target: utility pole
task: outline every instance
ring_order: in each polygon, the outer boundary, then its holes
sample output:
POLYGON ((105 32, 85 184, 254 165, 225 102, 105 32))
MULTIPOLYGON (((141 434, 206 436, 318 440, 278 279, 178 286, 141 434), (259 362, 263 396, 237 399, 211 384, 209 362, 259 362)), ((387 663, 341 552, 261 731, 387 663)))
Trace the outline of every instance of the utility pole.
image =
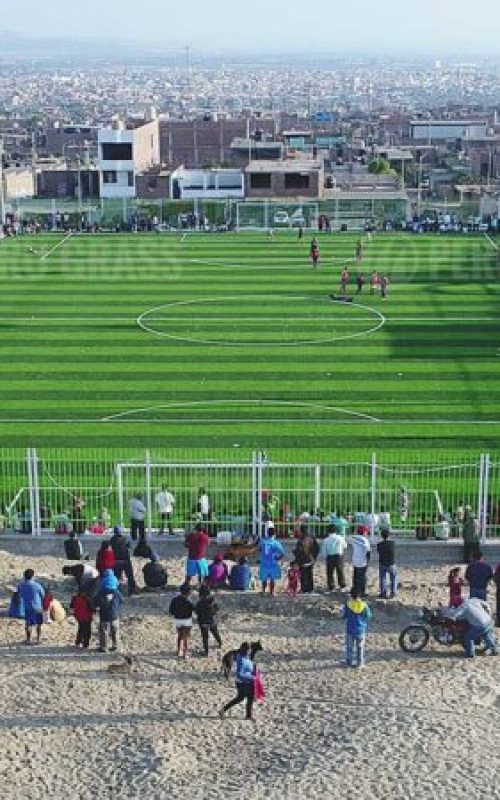
POLYGON ((0 137, 0 227, 4 226, 5 220, 5 192, 3 170, 3 152, 4 146, 2 137, 0 137))

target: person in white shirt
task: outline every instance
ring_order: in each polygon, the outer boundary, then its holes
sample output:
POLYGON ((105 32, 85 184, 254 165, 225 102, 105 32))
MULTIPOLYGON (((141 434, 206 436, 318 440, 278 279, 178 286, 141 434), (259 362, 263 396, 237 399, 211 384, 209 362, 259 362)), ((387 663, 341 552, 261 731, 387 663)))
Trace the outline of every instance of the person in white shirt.
POLYGON ((172 518, 175 504, 175 496, 171 493, 166 485, 163 485, 161 489, 155 496, 155 500, 160 518, 160 528, 158 532, 160 534, 164 533, 165 525, 166 523, 170 534, 173 534, 172 518))
POLYGON ((198 494, 198 511, 201 516, 202 521, 209 521, 211 514, 211 506, 209 497, 204 487, 200 487, 198 494))
POLYGON ((353 536, 351 541, 352 547, 353 583, 353 588, 358 589, 362 596, 366 596, 366 573, 370 557, 370 553, 371 549, 369 539, 370 529, 365 525, 360 525, 357 529, 357 533, 353 536))
POLYGON ((326 569, 328 590, 333 591, 335 587, 334 573, 336 573, 337 581, 340 589, 344 589, 346 585, 344 571, 344 553, 347 547, 346 538, 338 533, 335 526, 329 526, 327 536, 322 543, 321 552, 326 560, 326 569))

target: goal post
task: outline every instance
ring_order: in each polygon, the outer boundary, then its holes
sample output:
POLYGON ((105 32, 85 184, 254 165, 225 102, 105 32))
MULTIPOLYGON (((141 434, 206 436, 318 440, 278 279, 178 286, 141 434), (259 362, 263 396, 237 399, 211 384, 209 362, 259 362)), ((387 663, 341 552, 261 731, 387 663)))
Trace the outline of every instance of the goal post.
POLYGON ((289 230, 302 228, 307 229, 317 229, 319 213, 319 206, 318 202, 302 201, 286 201, 282 202, 276 201, 263 200, 249 202, 243 201, 235 203, 235 217, 234 221, 237 231, 246 230, 289 230))

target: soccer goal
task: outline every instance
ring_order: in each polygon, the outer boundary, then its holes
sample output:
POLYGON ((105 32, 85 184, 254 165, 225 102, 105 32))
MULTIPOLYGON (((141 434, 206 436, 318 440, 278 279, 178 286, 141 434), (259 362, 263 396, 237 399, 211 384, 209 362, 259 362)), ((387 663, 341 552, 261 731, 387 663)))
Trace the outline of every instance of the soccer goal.
POLYGON ((282 203, 264 200, 256 202, 239 202, 235 204, 235 224, 237 230, 286 230, 303 228, 308 229, 317 229, 319 210, 319 203, 309 202, 288 202, 282 203))

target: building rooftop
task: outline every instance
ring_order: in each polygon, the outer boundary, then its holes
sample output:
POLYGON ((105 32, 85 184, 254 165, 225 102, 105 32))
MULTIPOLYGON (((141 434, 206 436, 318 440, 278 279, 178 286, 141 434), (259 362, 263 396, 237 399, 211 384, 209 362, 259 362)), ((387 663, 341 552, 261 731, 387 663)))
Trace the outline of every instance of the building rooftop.
POLYGON ((261 161, 255 160, 250 162, 245 168, 245 172, 310 172, 316 170, 322 169, 322 163, 316 160, 298 159, 291 159, 287 160, 267 160, 261 161))

